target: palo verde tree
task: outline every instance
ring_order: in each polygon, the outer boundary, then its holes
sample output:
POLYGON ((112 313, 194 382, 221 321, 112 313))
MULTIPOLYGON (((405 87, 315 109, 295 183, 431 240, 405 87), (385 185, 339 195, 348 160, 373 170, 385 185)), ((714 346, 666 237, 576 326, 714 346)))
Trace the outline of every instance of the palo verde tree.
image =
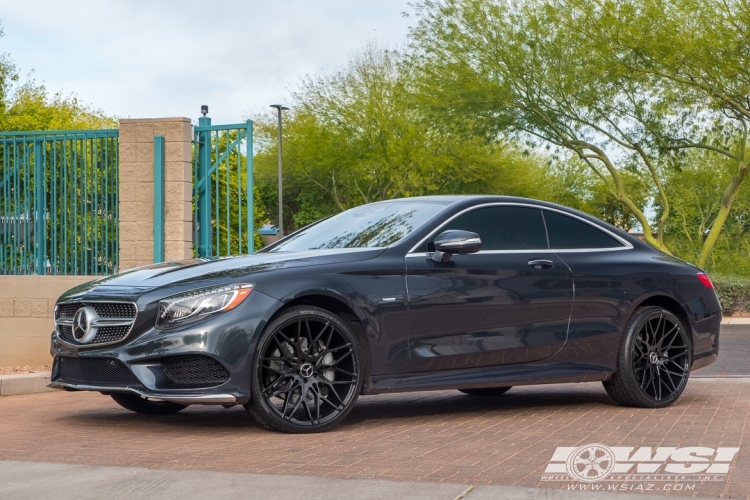
MULTIPOLYGON (((666 242, 675 254, 696 263, 705 247, 705 240, 713 229, 714 222, 721 209, 725 191, 737 172, 735 161, 728 158, 722 161, 720 156, 711 151, 700 149, 688 149, 681 153, 678 167, 668 169, 666 173, 665 186, 671 202, 671 215, 667 222, 666 242)), ((722 228, 721 233, 706 261, 706 265, 716 272, 735 275, 750 275, 750 183, 745 182, 740 187, 731 207, 731 211, 722 228)))
MULTIPOLYGON (((97 147, 87 149, 82 141, 68 141, 61 147, 45 144, 46 178, 39 178, 34 171, 37 149, 33 143, 8 141, 0 147, 0 214, 5 219, 6 227, 15 228, 0 235, 0 275, 13 268, 13 272, 28 272, 32 263, 26 231, 31 231, 28 221, 33 218, 31 196, 34 187, 43 185, 47 200, 46 227, 48 259, 57 272, 90 272, 94 270, 114 270, 116 250, 116 226, 111 222, 113 213, 103 208, 112 205, 118 179, 101 175, 115 166, 116 137, 97 140, 97 147), (65 224, 79 223, 79 230, 73 234, 64 230, 65 224), (80 158, 88 158, 86 162, 76 160, 80 158), (76 175, 68 175, 75 168, 76 175)), ((60 93, 50 94, 44 85, 37 84, 31 77, 21 81, 18 69, 7 53, 0 53, 0 132, 113 128, 118 125, 115 120, 81 102, 74 96, 65 97, 60 93)), ((0 28, 0 38, 4 34, 0 28)))
MULTIPOLYGON (((728 220, 750 169, 748 130, 750 123, 750 3, 744 0, 669 0, 643 0, 623 2, 600 2, 594 11, 583 2, 576 0, 575 9, 585 20, 588 34, 599 46, 605 47, 605 59, 630 79, 648 82, 647 105, 635 109, 634 117, 644 128, 653 144, 663 152, 677 153, 670 160, 678 170, 691 160, 694 168, 698 156, 690 152, 696 150, 707 153, 698 160, 710 174, 712 181, 720 180, 723 184, 719 195, 704 199, 704 206, 712 205, 716 210, 702 210, 702 247, 697 261, 699 266, 704 266, 710 257, 728 220)), ((706 180, 694 186, 697 190, 713 182, 706 180)))
POLYGON ((471 117, 478 132, 490 138, 509 133, 575 153, 599 178, 609 193, 638 220, 649 243, 669 254, 664 232, 672 215, 667 180, 681 158, 676 152, 699 148, 736 160, 737 173, 727 188, 715 218, 710 223, 697 264, 704 265, 713 248, 747 169, 744 152, 746 148, 744 104, 748 99, 734 63, 721 66, 722 57, 748 55, 743 6, 730 2, 706 2, 635 0, 629 2, 568 0, 485 1, 481 0, 429 0, 416 5, 416 23, 411 32, 412 61, 426 103, 451 114, 471 117), (649 185, 654 206, 658 208, 655 222, 649 219, 648 210, 625 180, 626 175, 636 176, 649 185), (700 11, 701 21, 692 19, 700 11))
MULTIPOLYGON (((555 184, 540 160, 502 141, 486 141, 483 137, 463 133, 456 118, 451 124, 438 124, 415 103, 409 75, 401 69, 402 54, 381 48, 371 41, 361 52, 354 55, 348 65, 333 74, 306 79, 294 96, 284 122, 284 167, 285 213, 292 213, 295 220, 285 221, 285 227, 298 227, 317 219, 363 203, 404 197, 437 194, 490 193, 545 197, 555 184)), ((268 116, 256 119, 259 150, 255 163, 262 195, 268 207, 276 207, 276 122, 268 116)))

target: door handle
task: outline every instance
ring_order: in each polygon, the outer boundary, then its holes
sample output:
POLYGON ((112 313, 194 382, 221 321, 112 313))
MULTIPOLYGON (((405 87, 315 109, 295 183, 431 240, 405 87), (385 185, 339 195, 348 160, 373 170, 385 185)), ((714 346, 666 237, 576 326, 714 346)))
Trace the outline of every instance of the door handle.
POLYGON ((532 260, 528 262, 529 266, 537 270, 541 270, 548 269, 554 267, 554 263, 552 261, 543 259, 535 259, 537 260, 532 260))

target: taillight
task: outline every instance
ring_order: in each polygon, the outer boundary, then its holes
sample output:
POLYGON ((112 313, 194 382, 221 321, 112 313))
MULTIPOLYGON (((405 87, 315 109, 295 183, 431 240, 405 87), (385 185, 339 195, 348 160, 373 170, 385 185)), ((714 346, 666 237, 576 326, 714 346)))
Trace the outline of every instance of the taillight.
POLYGON ((699 273, 698 272, 697 277, 699 280, 705 287, 713 289, 714 287, 709 277, 704 273, 699 273))

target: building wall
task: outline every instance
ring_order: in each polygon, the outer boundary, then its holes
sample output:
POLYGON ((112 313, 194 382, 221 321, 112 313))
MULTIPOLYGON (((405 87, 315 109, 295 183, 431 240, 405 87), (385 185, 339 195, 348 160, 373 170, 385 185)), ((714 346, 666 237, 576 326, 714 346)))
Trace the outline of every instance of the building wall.
POLYGON ((54 328, 54 305, 58 297, 70 288, 97 278, 96 276, 0 276, 0 366, 49 365, 52 359, 49 353, 50 347, 50 336, 54 328))

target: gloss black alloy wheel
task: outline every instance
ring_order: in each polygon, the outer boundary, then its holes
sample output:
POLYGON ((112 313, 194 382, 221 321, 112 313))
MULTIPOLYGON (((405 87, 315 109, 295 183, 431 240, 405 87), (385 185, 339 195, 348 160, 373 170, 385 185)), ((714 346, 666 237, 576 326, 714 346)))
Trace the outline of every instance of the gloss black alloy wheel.
POLYGON ((612 380, 604 382, 604 387, 612 398, 621 405, 654 408, 667 406, 676 401, 683 391, 687 383, 692 362, 692 348, 689 336, 682 321, 668 310, 658 307, 645 307, 637 310, 627 325, 618 359, 618 372, 613 375, 612 380))
POLYGON ((359 342, 349 326, 337 316, 323 309, 307 306, 299 306, 286 311, 265 330, 257 346, 252 385, 252 399, 246 406, 247 411, 264 427, 271 430, 295 433, 319 432, 329 429, 341 421, 350 412, 356 401, 362 385, 362 356, 359 342))

